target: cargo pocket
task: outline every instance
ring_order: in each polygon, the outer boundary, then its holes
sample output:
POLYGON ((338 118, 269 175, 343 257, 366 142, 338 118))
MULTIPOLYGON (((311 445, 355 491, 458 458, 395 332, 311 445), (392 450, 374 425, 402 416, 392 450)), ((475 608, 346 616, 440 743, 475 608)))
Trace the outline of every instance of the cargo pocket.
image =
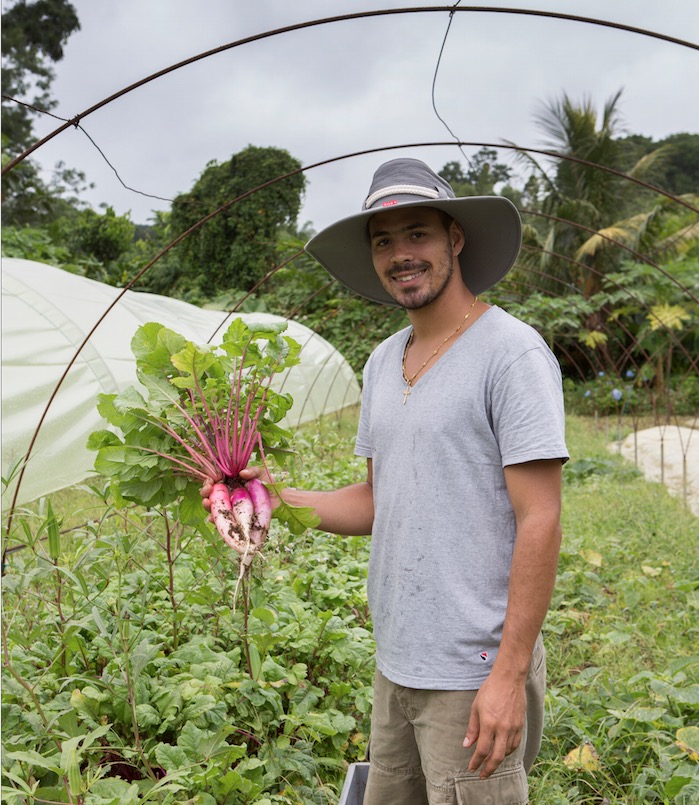
POLYGON ((476 776, 472 776, 455 779, 456 799, 457 805, 525 805, 528 801, 528 785, 525 772, 521 764, 517 764, 514 768, 507 769, 486 779, 482 780, 476 776))

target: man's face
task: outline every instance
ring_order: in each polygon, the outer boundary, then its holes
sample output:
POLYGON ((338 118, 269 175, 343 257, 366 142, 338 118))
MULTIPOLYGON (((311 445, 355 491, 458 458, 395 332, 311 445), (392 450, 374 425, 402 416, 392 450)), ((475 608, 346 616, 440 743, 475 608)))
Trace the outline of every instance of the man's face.
POLYGON ((373 264, 382 285, 398 304, 409 310, 419 309, 431 303, 441 295, 454 280, 455 259, 463 246, 463 236, 457 224, 451 224, 448 228, 438 210, 425 206, 379 212, 370 219, 369 231, 373 264))

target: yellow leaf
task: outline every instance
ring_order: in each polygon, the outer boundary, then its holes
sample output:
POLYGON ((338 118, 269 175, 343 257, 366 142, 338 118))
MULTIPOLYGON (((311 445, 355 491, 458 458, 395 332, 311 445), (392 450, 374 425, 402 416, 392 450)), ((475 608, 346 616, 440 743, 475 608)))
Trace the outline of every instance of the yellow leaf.
POLYGON ((684 752, 688 755, 691 760, 699 763, 699 727, 692 726, 678 729, 676 733, 676 745, 684 752))
POLYGON ((629 229, 616 225, 601 229, 585 241, 575 254, 575 259, 580 260, 586 257, 591 257, 595 256, 597 252, 610 247, 610 240, 624 243, 628 241, 629 237, 629 229))
POLYGON ((598 552, 588 549, 583 549, 579 552, 581 557, 585 559, 588 563, 598 568, 602 567, 602 556, 598 552))
POLYGON ((591 349, 594 349, 607 343, 608 339, 607 334, 594 330, 592 331, 584 331, 578 336, 578 340, 582 342, 586 346, 591 349))
POLYGON ((655 577, 661 574, 662 568, 653 567, 644 565, 642 567, 642 572, 647 576, 651 577, 655 577))
POLYGON ((684 326, 684 322, 690 320, 691 316, 683 307, 676 305, 663 304, 652 306, 650 312, 646 317, 649 322, 651 330, 655 331, 662 328, 677 330, 682 330, 684 326))
POLYGON ((575 769, 580 769, 591 772, 597 771, 600 767, 599 755, 590 741, 584 741, 580 746, 572 750, 564 757, 563 762, 568 768, 575 769))

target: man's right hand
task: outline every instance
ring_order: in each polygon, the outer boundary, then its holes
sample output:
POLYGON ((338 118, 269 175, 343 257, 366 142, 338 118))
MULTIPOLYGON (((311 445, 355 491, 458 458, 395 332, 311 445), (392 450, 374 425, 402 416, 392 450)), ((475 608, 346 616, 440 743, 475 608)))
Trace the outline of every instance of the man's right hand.
MULTIPOLYGON (((246 481, 256 478, 260 479, 269 489, 272 509, 275 509, 279 505, 280 501, 279 497, 274 494, 272 485, 274 482, 267 471, 263 466, 249 466, 240 471, 240 476, 241 480, 246 481)), ((211 508, 210 498, 209 498, 214 482, 211 478, 207 478, 200 488, 200 494, 202 498, 202 503, 205 509, 210 512, 211 508)))

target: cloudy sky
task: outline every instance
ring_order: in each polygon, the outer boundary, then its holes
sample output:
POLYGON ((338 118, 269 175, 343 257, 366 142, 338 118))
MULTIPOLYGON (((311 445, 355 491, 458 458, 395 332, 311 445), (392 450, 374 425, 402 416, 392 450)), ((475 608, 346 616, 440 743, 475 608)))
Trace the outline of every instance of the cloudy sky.
MULTIPOLYGON (((83 119, 82 125, 130 188, 167 199, 190 188, 209 160, 223 161, 248 145, 284 147, 305 166, 360 151, 409 143, 450 142, 454 139, 432 109, 432 83, 449 19, 448 12, 423 12, 328 23, 242 45, 199 61, 142 86, 83 119)), ((501 13, 460 11, 454 15, 435 85, 435 108, 460 140, 472 142, 513 142, 526 147, 543 147, 543 135, 533 118, 543 103, 566 93, 576 101, 588 96, 599 109, 618 90, 623 90, 620 106, 627 131, 659 139, 674 132, 698 132, 699 51, 633 33, 577 22, 501 13)), ((366 10, 447 6, 427 0, 253 0, 73 0, 82 28, 69 39, 51 92, 59 103, 54 113, 69 118, 156 71, 225 44, 285 26, 366 10)), ((551 10, 625 24, 699 43, 699 2, 695 0, 529 0, 507 0, 488 7, 551 10)), ((147 223, 153 210, 169 208, 169 203, 128 191, 83 132, 71 127, 43 146, 33 157, 47 168, 60 161, 83 172, 95 186, 86 196, 94 207, 106 202, 138 223, 147 223)), ((308 187, 300 219, 318 229, 359 209, 375 166, 395 153, 350 158, 307 172, 308 187)), ((463 155, 452 145, 440 147, 416 147, 400 153, 421 157, 437 168, 463 155)), ((37 138, 54 131, 60 122, 46 117, 35 125, 37 138)), ((507 151, 500 152, 501 161, 511 160, 507 151)))

